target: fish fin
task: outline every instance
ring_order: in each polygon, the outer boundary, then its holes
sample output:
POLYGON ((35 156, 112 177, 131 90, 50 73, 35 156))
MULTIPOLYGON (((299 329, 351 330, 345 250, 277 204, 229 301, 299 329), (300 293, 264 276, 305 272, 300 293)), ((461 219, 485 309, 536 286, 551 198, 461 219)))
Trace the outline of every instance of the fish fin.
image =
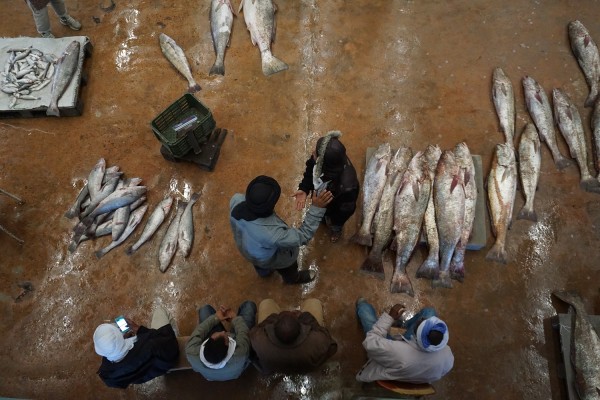
POLYGON ((535 95, 534 96, 535 99, 541 104, 543 104, 543 101, 540 94, 536 91, 535 95))
POLYGON ((506 178, 508 178, 510 175, 510 169, 505 167, 501 178, 501 182, 504 182, 506 178))
POLYGON ((420 191, 419 186, 417 182, 413 182, 412 186, 412 190, 416 201, 420 200, 419 199, 420 191))
POLYGON ((49 116, 55 116, 59 117, 60 115, 60 113, 58 107, 56 103, 51 103, 46 111, 46 115, 49 116))
POLYGON ((570 166, 571 165, 571 161, 561 156, 562 157, 555 161, 555 166, 556 164, 557 169, 562 170, 570 166))
POLYGON ((585 179, 580 182, 580 187, 587 192, 600 193, 600 182, 595 178, 592 177, 585 179))
POLYGON ((262 71, 265 76, 269 76, 278 72, 280 72, 288 69, 288 65, 284 62, 280 60, 275 57, 269 52, 263 52, 262 55, 262 71))
POLYGON ((427 258, 418 269, 416 272, 416 277, 419 278, 432 279, 432 280, 437 278, 439 274, 439 261, 434 258, 427 258))
POLYGON ((450 272, 450 278, 458 281, 462 283, 464 280, 464 258, 463 260, 459 262, 455 260, 454 261, 454 257, 450 264, 449 268, 450 272))
POLYGON ((443 288, 447 288, 449 289, 453 287, 450 276, 448 271, 442 271, 439 276, 438 279, 434 279, 432 282, 432 288, 436 288, 440 287, 443 288))
POLYGON ((488 252, 485 258, 486 260, 490 261, 499 262, 497 263, 507 264, 507 255, 506 251, 502 245, 498 242, 496 242, 493 246, 488 252))
POLYGON ((100 250, 99 250, 95 252, 96 257, 99 259, 103 257, 103 255, 107 254, 102 250, 104 249, 100 250))
POLYGON ((517 216, 517 219, 522 219, 529 220, 535 222, 537 222, 537 215, 535 211, 525 206, 524 205, 517 216))
POLYGON ((458 175, 454 175, 451 184, 450 189, 450 193, 453 193, 453 191, 458 184, 460 180, 460 177, 458 175))
POLYGON ((361 245, 371 247, 372 245, 372 237, 370 234, 366 235, 362 234, 358 231, 356 234, 351 237, 350 241, 361 245))
POLYGON ((133 246, 130 246, 130 247, 126 249, 126 254, 130 256, 131 255, 134 253, 135 253, 136 250, 134 250, 133 246))
POLYGON ((367 274, 372 275, 384 281, 385 277, 382 256, 381 258, 381 254, 374 256, 370 254, 364 261, 360 268, 360 272, 366 273, 367 274))
POLYGON ((583 40, 584 47, 587 47, 591 41, 591 37, 589 35, 585 35, 584 42, 583 40))
POLYGON ((209 72, 209 75, 219 75, 223 76, 225 75, 225 71, 224 64, 215 62, 211 68, 209 72))
POLYGON ((463 180, 465 185, 466 185, 470 182, 471 176, 470 171, 466 168, 464 168, 464 176, 463 180))
POLYGON ((597 89, 592 88, 588 96, 585 101, 584 105, 586 108, 589 107, 593 107, 595 103, 595 101, 598 96, 598 94, 597 89))
POLYGON ((201 90, 201 86, 194 82, 192 83, 190 83, 190 85, 188 89, 188 93, 195 93, 201 90))
POLYGON ((398 271, 398 269, 396 268, 392 277, 390 288, 390 293, 405 293, 413 297, 414 297, 414 291, 412 285, 408 276, 405 272, 398 271))

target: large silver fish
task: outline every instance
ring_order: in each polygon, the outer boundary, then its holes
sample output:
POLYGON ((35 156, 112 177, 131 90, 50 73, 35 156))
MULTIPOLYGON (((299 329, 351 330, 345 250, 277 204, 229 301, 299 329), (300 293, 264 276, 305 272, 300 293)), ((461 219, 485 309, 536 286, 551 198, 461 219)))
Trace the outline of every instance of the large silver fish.
POLYGON ((513 148, 504 144, 498 144, 495 148, 490 172, 488 176, 487 186, 488 198, 488 204, 491 220, 492 231, 496 239, 494 245, 488 252, 486 256, 486 260, 507 264, 507 256, 505 248, 507 233, 512 220, 512 216, 517 183, 517 172, 515 160, 515 156, 513 148))
POLYGON ((179 226, 182 215, 186 207, 186 203, 182 202, 178 204, 176 215, 171 221, 167 230, 161 242, 159 249, 159 268, 161 272, 165 272, 169 266, 173 257, 176 252, 177 248, 179 232, 179 226))
POLYGON ((452 288, 450 269, 451 260, 456 247, 462 236, 465 211, 465 195, 463 175, 452 151, 444 150, 438 163, 434 184, 434 202, 440 247, 440 264, 439 273, 432 282, 432 287, 439 287, 452 288))
POLYGON ((174 199, 169 195, 158 204, 150 216, 139 238, 131 247, 127 249, 126 254, 131 255, 141 247, 145 242, 149 240, 158 229, 169 213, 174 199))
POLYGON ((102 187, 103 179, 105 174, 106 164, 104 157, 99 159, 99 160, 88 176, 88 186, 89 194, 92 200, 96 199, 102 187))
POLYGON ((119 245, 127 239, 132 233, 139 224, 148 208, 147 204, 142 205, 144 206, 139 207, 131 213, 129 220, 125 229, 122 233, 117 240, 113 240, 109 245, 95 253, 97 258, 101 258, 111 250, 119 245))
MULTIPOLYGON (((475 212, 477 197, 477 190, 474 163, 469 149, 465 142, 461 142, 456 145, 454 151, 455 159, 460 169, 464 185, 465 199, 465 207, 464 218, 462 226, 462 234, 453 254, 449 269, 450 270, 451 278, 463 282, 465 273, 464 260, 467 245, 470 238, 475 217, 475 212)), ((506 144, 513 146, 512 142, 506 144)))
POLYGON ((403 177, 401 185, 396 193, 394 201, 394 224, 396 257, 394 270, 391 281, 390 289, 391 293, 406 293, 414 297, 414 291, 406 270, 409 261, 419 240, 424 215, 431 191, 431 181, 423 166, 423 152, 417 152, 412 159, 403 177))
POLYGON ((537 222, 537 215, 534 209, 534 200, 540 175, 541 165, 541 145, 537 131, 535 127, 532 123, 527 123, 520 137, 519 150, 519 173, 525 199, 525 203, 517 216, 517 219, 525 219, 537 222))
MULTIPOLYGON (((424 217, 424 233, 429 251, 427 257, 419 268, 416 273, 417 278, 423 278, 434 279, 439 271, 439 242, 437 226, 435 220, 435 211, 433 191, 431 192, 424 217)), ((428 145, 424 153, 425 162, 424 167, 429 177, 433 187, 437 165, 441 156, 441 149, 436 145, 428 145)))
POLYGON ((370 247, 372 244, 371 225, 385 185, 387 177, 387 168, 391 158, 391 148, 389 143, 384 143, 379 146, 369 160, 366 169, 363 184, 363 201, 361 225, 359 229, 350 240, 359 244, 370 247))
POLYGON ((185 258, 189 255, 193 242, 194 236, 194 232, 193 215, 192 208, 199 198, 201 194, 197 193, 194 193, 189 200, 185 209, 182 215, 179 223, 178 244, 178 250, 181 255, 185 258))
POLYGON ((515 117, 515 101, 513 88, 510 80, 501 68, 498 67, 493 70, 493 80, 492 95, 495 108, 499 119, 500 127, 505 137, 505 141, 514 147, 515 117))
POLYGON ((165 56, 171 63, 188 81, 188 93, 194 93, 202 89, 195 81, 192 75, 190 67, 184 52, 181 48, 172 38, 161 32, 159 39, 161 50, 165 56))
POLYGON ((211 0, 211 7, 210 16, 211 32, 216 59, 210 70, 209 75, 225 75, 224 58, 226 49, 229 45, 233 22, 233 10, 229 0, 211 0))
POLYGON ((522 80, 527 107, 530 115, 537 128, 540 140, 545 142, 550 150, 557 169, 561 170, 571 165, 570 161, 562 155, 558 147, 552 114, 552 110, 546 94, 543 89, 533 78, 526 76, 522 80))
POLYGON ((288 69, 288 65, 282 61, 273 56, 271 52, 271 45, 275 39, 276 28, 275 17, 276 7, 271 0, 242 0, 239 7, 239 12, 243 11, 245 21, 251 37, 252 44, 259 48, 261 56, 263 74, 266 76, 288 69))
POLYGON ((365 259, 359 271, 374 275, 381 279, 385 278, 383 263, 383 251, 388 245, 393 236, 394 206, 394 200, 396 192, 402 181, 404 173, 413 155, 410 148, 402 146, 396 152, 388 165, 386 181, 384 187, 373 221, 373 244, 366 259, 365 259))
POLYGON ((594 164, 595 167, 598 172, 597 178, 600 182, 600 101, 597 100, 594 106, 591 118, 591 123, 593 142, 593 156, 595 161, 594 164))
POLYGON ((559 89, 554 89, 553 93, 554 115, 560 131, 568 145, 570 151, 571 157, 577 161, 580 172, 580 187, 587 191, 597 191, 600 189, 598 181, 592 176, 588 166, 588 162, 587 147, 583 125, 578 111, 566 93, 559 89))
POLYGON ((74 40, 66 48, 57 61, 51 87, 51 98, 50 103, 45 113, 49 116, 60 116, 58 105, 58 101, 62 96, 69 85, 73 76, 77 70, 80 53, 80 43, 74 40))
POLYGON ((570 358, 575 374, 575 385, 578 396, 582 400, 600 400, 600 339, 597 332, 591 324, 583 302, 581 298, 578 294, 564 291, 554 291, 553 294, 563 301, 569 304, 575 309, 575 313, 571 327, 570 358))
POLYGON ((584 102, 585 107, 592 107, 598 95, 600 75, 600 58, 598 49, 594 41, 585 27, 580 21, 576 20, 568 23, 568 30, 571 48, 585 77, 587 83, 590 89, 589 94, 584 102))

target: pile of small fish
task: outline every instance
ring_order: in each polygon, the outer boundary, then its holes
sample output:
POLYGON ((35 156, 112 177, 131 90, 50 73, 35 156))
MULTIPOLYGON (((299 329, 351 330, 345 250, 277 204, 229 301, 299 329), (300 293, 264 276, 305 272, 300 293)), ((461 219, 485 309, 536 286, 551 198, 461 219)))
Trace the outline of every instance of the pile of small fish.
POLYGON ((391 292, 414 295, 414 290, 405 269, 421 236, 422 227, 429 247, 428 257, 416 272, 416 277, 432 279, 433 287, 452 288, 451 279, 464 281, 464 255, 474 222, 477 193, 475 182, 475 170, 470 152, 465 142, 457 144, 453 150, 442 151, 437 145, 429 145, 424 152, 420 151, 413 155, 413 151, 407 147, 400 147, 393 156, 388 142, 378 147, 368 162, 363 183, 363 207, 361 225, 351 241, 371 248, 360 270, 384 280, 383 253, 387 247, 396 252, 395 268, 391 281, 391 292))
POLYGON ((19 99, 24 100, 39 100, 40 98, 31 94, 42 89, 51 82, 55 69, 54 64, 56 60, 52 55, 45 54, 41 51, 30 46, 26 48, 12 49, 6 50, 10 55, 1 74, 3 79, 0 82, 0 90, 12 97, 9 107, 13 108, 19 99))
POLYGON ((516 218, 537 221, 537 215, 534 209, 534 199, 539 179, 541 164, 541 142, 545 142, 549 149, 557 169, 562 171, 573 163, 559 151, 555 124, 568 146, 571 157, 576 160, 580 173, 580 187, 587 192, 600 193, 600 100, 598 100, 598 87, 600 79, 600 58, 597 47, 587 30, 580 21, 573 21, 568 24, 570 44, 590 88, 590 92, 584 103, 585 108, 594 106, 591 121, 592 134, 596 156, 596 168, 599 172, 596 177, 592 176, 588 163, 588 146, 586 142, 585 131, 579 111, 567 93, 557 87, 552 90, 553 108, 543 87, 531 76, 523 77, 522 82, 527 110, 533 123, 526 123, 519 140, 518 154, 515 154, 515 123, 516 119, 514 91, 510 80, 501 68, 494 68, 492 80, 492 96, 501 131, 505 138, 505 143, 496 147, 491 171, 487 181, 489 206, 492 223, 492 231, 496 238, 495 244, 487 254, 486 259, 507 264, 507 257, 505 249, 506 233, 511 223, 517 183, 517 165, 525 200, 525 204, 516 218))
MULTIPOLYGON (((129 238, 142 220, 148 208, 145 195, 147 190, 145 186, 139 186, 141 178, 124 179, 118 166, 106 167, 106 162, 102 157, 89 174, 87 182, 81 190, 74 204, 65 214, 68 219, 78 217, 79 222, 75 227, 69 251, 73 253, 81 242, 102 236, 111 235, 112 241, 105 247, 95 253, 99 259, 129 238)), ((159 248, 159 269, 165 272, 178 248, 184 258, 189 255, 194 235, 192 207, 199 197, 199 193, 194 193, 188 203, 180 202, 177 214, 171 221, 159 248)), ((174 200, 172 196, 168 196, 157 205, 150 216, 138 240, 125 251, 129 255, 133 254, 154 235, 168 215, 174 200)))

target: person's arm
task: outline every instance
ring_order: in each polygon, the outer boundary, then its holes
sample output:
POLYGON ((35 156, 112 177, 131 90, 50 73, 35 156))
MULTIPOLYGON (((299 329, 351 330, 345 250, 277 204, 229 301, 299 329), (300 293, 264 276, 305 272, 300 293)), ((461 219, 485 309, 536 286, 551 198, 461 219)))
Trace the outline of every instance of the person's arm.
POLYGON ((303 178, 299 185, 298 189, 308 194, 314 189, 313 178, 313 169, 315 165, 315 159, 311 156, 306 162, 306 168, 304 173, 303 178))
POLYGON ((221 322, 215 313, 201 323, 197 325, 185 347, 186 354, 197 356, 199 355, 200 348, 202 344, 208 337, 209 332, 217 325, 221 322))
POLYGON ((395 341, 387 338, 387 334, 394 320, 388 313, 383 313, 378 320, 373 326, 372 330, 368 332, 365 339, 362 344, 366 351, 369 358, 374 360, 379 364, 385 367, 397 369, 401 367, 402 358, 398 357, 398 353, 402 351, 402 346, 410 346, 406 343, 401 341, 395 341))
POLYGON ((235 329, 235 334, 236 348, 234 352, 234 356, 247 356, 250 352, 250 340, 248 334, 249 330, 244 320, 241 316, 236 316, 238 317, 233 318, 232 323, 235 329))

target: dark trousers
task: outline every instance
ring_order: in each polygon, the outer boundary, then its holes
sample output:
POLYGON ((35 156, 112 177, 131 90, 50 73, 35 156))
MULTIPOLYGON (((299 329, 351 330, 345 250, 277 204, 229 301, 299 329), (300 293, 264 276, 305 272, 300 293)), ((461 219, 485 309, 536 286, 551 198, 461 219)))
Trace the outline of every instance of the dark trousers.
MULTIPOLYGON (((295 263, 290 266, 282 269, 275 269, 281 276, 285 283, 295 283, 298 279, 298 266, 297 262, 293 262, 295 263)), ((259 276, 264 277, 270 276, 274 271, 271 269, 267 269, 254 266, 256 271, 259 276)))

